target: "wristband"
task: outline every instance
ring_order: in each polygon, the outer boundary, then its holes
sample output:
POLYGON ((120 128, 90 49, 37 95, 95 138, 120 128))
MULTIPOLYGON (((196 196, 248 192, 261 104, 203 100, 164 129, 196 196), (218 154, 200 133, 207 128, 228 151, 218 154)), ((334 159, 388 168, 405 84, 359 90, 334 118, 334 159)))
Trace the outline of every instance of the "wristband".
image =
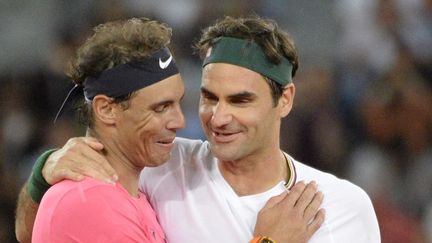
POLYGON ((51 154, 57 150, 58 149, 52 149, 45 152, 40 156, 39 156, 34 165, 32 171, 32 173, 29 179, 27 188, 29 194, 33 201, 40 203, 41 200, 46 191, 52 186, 46 182, 42 175, 42 170, 46 162, 46 161, 51 154))
POLYGON ((251 241, 250 239, 249 243, 275 243, 277 242, 268 237, 264 236, 258 236, 256 237, 254 237, 251 241))

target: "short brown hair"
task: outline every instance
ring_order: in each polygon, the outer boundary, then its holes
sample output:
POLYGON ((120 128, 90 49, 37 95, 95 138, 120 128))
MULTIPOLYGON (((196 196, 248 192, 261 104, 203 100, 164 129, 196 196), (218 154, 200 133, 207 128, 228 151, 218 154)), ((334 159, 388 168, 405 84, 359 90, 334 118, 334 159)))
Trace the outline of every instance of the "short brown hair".
MULTIPOLYGON (((97 77, 105 70, 121 64, 147 57, 156 51, 169 45, 173 31, 166 24, 146 18, 131 18, 131 19, 108 22, 97 26, 93 29, 94 33, 78 50, 75 58, 72 62, 71 69, 68 75, 76 84, 82 85, 87 77, 97 77)), ((80 112, 80 120, 86 125, 90 127, 92 126, 91 106, 87 101, 79 108, 80 112)), ((113 97, 113 102, 117 103, 128 102, 132 94, 130 94, 120 97, 113 97)), ((125 104, 126 109, 129 104, 125 104)))
MULTIPOLYGON (((294 77, 298 67, 298 55, 293 41, 286 32, 282 30, 278 27, 277 23, 269 19, 264 19, 257 16, 252 16, 244 18, 235 18, 227 16, 204 30, 199 41, 195 45, 202 59, 204 58, 208 48, 212 46, 214 40, 220 37, 230 37, 251 40, 258 44, 263 50, 267 58, 271 63, 278 64, 281 62, 282 58, 287 58, 293 67, 292 72, 292 77, 294 77)), ((274 105, 276 105, 283 91, 283 87, 279 84, 265 77, 269 83, 272 95, 274 105)))

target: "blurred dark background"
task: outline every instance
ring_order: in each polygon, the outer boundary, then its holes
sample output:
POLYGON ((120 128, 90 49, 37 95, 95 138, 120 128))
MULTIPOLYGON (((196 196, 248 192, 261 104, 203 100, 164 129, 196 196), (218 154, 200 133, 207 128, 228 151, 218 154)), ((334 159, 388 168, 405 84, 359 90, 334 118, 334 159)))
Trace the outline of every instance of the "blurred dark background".
POLYGON ((287 30, 296 42, 300 55, 300 69, 295 79, 297 89, 294 110, 283 122, 281 147, 300 161, 350 180, 365 189, 372 199, 379 219, 383 243, 432 242, 432 0, 309 0, 223 0, 217 1, 183 0, 101 0, 97 1, 83 0, 0 0, 0 242, 14 242, 14 211, 18 192, 28 176, 36 156, 46 149, 63 145, 69 137, 83 135, 83 130, 77 124, 72 112, 68 112, 53 126, 52 119, 72 84, 63 73, 76 48, 85 40, 93 26, 111 20, 143 16, 157 19, 167 23, 173 28, 174 36, 172 46, 186 85, 186 97, 183 105, 188 127, 180 132, 180 136, 204 139, 197 115, 197 105, 201 72, 199 57, 192 53, 192 43, 196 41, 202 29, 225 15, 242 16, 253 14, 275 19, 283 29, 287 30))

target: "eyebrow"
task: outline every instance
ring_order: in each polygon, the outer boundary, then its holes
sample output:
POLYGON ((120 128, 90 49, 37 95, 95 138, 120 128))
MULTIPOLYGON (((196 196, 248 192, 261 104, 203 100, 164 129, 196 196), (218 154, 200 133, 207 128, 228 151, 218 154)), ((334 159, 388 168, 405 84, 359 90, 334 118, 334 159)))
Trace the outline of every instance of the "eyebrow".
POLYGON ((217 97, 214 93, 203 87, 199 88, 201 89, 201 93, 205 96, 211 98, 217 99, 217 97))
MULTIPOLYGON (((171 99, 167 99, 169 100, 163 100, 159 102, 152 104, 150 106, 151 109, 154 109, 160 106, 167 105, 169 105, 175 103, 175 101, 171 99)), ((180 99, 180 103, 182 101, 185 95, 186 94, 183 94, 180 99)))
MULTIPOLYGON (((248 91, 244 91, 242 92, 241 92, 234 94, 228 96, 228 99, 233 101, 238 100, 248 99, 251 100, 256 98, 257 96, 256 94, 248 91)), ((203 87, 201 87, 201 93, 206 96, 210 98, 213 98, 218 99, 216 95, 214 93, 207 89, 203 87)))
POLYGON ((257 96, 257 95, 251 92, 245 91, 239 93, 231 95, 228 96, 229 100, 233 101, 248 100, 252 100, 256 98, 257 96))

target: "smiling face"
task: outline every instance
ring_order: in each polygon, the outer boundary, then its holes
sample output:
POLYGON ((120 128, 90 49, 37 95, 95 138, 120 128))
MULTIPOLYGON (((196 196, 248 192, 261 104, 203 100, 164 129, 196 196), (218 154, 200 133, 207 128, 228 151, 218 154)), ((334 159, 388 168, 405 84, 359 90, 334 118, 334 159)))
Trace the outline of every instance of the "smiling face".
MULTIPOLYGON (((282 117, 286 116, 291 108, 293 93, 293 87, 289 102, 289 107, 287 108, 286 103, 280 100, 277 106, 273 107, 271 92, 269 86, 261 75, 248 69, 235 65, 220 63, 212 63, 204 66, 203 73, 199 113, 202 125, 210 143, 212 151, 219 160, 226 161, 234 161, 257 155, 263 155, 279 149, 279 141, 280 121, 282 117)), ((286 100, 286 95, 280 98, 286 100)))
POLYGON ((122 153, 133 163, 137 163, 139 167, 149 166, 150 167, 157 166, 167 161, 170 157, 170 152, 173 146, 173 141, 176 135, 176 130, 185 127, 185 120, 180 106, 180 102, 184 94, 184 87, 183 82, 179 74, 178 74, 139 90, 130 100, 130 106, 126 109, 117 109, 116 120, 116 137, 115 137, 117 145, 122 153))

